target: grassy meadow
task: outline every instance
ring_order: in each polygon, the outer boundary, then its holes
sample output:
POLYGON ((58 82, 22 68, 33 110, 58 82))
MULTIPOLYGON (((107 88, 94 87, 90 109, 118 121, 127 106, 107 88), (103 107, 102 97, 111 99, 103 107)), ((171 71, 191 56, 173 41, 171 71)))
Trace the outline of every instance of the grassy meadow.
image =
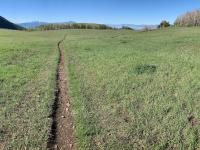
POLYGON ((86 31, 81 30, 77 31, 68 31, 68 36, 65 41, 66 57, 70 82, 70 89, 72 97, 73 108, 73 112, 75 119, 77 142, 80 149, 120 149, 153 149, 200 149, 200 131, 199 127, 200 113, 200 63, 199 59, 200 53, 200 28, 170 28, 146 32, 134 31, 94 31, 90 30, 86 31))
POLYGON ((197 27, 193 28, 170 28, 151 31, 147 32, 123 30, 67 30, 36 32, 32 32, 0 30, 0 149, 2 144, 7 149, 46 149, 46 143, 49 135, 51 120, 48 116, 51 112, 54 99, 54 95, 56 72, 58 57, 57 42, 66 34, 65 44, 66 72, 68 76, 70 94, 74 119, 77 148, 83 150, 92 149, 118 150, 143 149, 200 149, 200 143, 200 63, 199 59, 200 53, 200 28, 197 27))
POLYGON ((55 31, 45 32, 27 32, 7 30, 0 30, 0 149, 45 149, 51 126, 51 119, 48 117, 52 110, 52 105, 54 101, 54 90, 55 86, 56 70, 58 58, 57 42, 64 36, 61 31, 53 32, 55 31))

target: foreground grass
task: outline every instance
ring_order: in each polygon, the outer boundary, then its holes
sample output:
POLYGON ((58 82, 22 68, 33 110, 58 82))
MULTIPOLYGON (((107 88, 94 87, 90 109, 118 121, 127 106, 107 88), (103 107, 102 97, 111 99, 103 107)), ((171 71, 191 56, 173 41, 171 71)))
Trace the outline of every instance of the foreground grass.
POLYGON ((54 99, 54 94, 56 71, 58 55, 57 47, 57 43, 63 36, 62 31, 38 32, 30 32, 32 33, 25 32, 4 30, 0 30, 0 149, 45 149, 50 130, 51 120, 47 118, 51 112, 54 99))
POLYGON ((200 128, 199 130, 200 110, 200 63, 199 59, 200 53, 200 28, 172 28, 170 29, 159 30, 148 32, 122 31, 114 31, 74 30, 66 31, 68 35, 65 43, 66 53, 66 64, 68 67, 69 80, 73 106, 73 114, 75 118, 75 130, 79 149, 171 149, 196 149, 200 148, 200 128))
POLYGON ((20 32, 16 31, 0 30, 0 144, 0 148, 9 149, 46 149, 46 145, 50 130, 51 119, 48 119, 51 112, 54 99, 54 95, 56 68, 58 59, 57 42, 67 33, 65 43, 66 71, 69 76, 69 81, 72 106, 72 110, 74 118, 77 147, 81 149, 183 149, 200 149, 200 143, 199 134, 200 116, 200 64, 199 60, 200 50, 200 28, 171 28, 169 29, 159 30, 148 32, 125 31, 109 30, 105 31, 91 30, 69 30, 41 32, 20 32))

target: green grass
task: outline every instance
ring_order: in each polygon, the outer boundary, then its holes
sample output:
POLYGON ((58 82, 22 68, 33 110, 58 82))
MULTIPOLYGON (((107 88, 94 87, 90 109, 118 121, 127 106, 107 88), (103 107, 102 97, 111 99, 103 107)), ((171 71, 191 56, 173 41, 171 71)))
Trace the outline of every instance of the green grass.
POLYGON ((79 149, 153 149, 196 149, 200 148, 200 132, 198 120, 200 122, 200 63, 199 59, 200 53, 200 28, 171 28, 167 29, 146 32, 126 31, 105 31, 83 30, 67 31, 68 35, 65 42, 66 56, 66 64, 68 67, 69 80, 73 106, 73 114, 75 118, 75 130, 79 149), (196 123, 192 126, 191 116, 196 123))
POLYGON ((54 100, 55 77, 58 58, 57 43, 66 33, 65 47, 66 69, 69 80, 69 86, 72 105, 72 112, 74 117, 76 141, 78 149, 105 149, 109 150, 134 149, 200 149, 200 131, 199 127, 200 119, 200 63, 199 59, 200 53, 200 28, 195 28, 171 28, 146 32, 119 30, 68 30, 41 32, 24 32, 4 30, 0 30, 0 145, 4 144, 7 149, 46 149, 46 144, 50 129, 51 119, 48 118, 52 108, 51 106, 54 100))
POLYGON ((57 42, 63 37, 63 33, 61 31, 53 32, 25 32, 4 30, 0 30, 0 145, 4 145, 4 149, 46 149, 47 141, 50 132, 51 120, 48 116, 50 115, 52 108, 51 106, 54 101, 54 95, 56 71, 58 57, 57 42))

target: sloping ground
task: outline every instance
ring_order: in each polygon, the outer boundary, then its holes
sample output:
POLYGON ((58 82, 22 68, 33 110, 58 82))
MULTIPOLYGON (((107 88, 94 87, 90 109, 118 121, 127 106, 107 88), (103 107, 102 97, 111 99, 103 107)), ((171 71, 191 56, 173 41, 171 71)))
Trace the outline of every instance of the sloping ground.
POLYGON ((24 28, 11 22, 4 18, 5 17, 0 16, 0 28, 8 29, 17 30, 23 30, 24 28))
POLYGON ((159 30, 148 32, 116 31, 85 31, 81 30, 71 31, 67 31, 69 35, 65 42, 66 55, 66 63, 69 67, 70 79, 69 81, 71 94, 73 98, 72 103, 73 113, 75 117, 75 133, 77 137, 78 147, 81 149, 161 149, 200 149, 200 127, 200 63, 199 59, 200 53, 200 28, 171 28, 169 29, 159 30))
POLYGON ((0 42, 1 40, 0 49, 0 148, 5 149, 46 149, 51 127, 52 120, 50 116, 55 97, 54 98, 56 75, 56 70, 58 62, 58 55, 57 42, 64 36, 62 31, 52 32, 23 32, 7 30, 0 30, 0 42))

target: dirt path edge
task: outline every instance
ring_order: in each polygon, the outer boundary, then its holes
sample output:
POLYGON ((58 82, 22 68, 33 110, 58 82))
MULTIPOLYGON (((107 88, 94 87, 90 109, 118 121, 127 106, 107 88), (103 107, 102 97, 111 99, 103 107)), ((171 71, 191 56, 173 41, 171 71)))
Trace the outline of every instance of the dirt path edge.
POLYGON ((68 91, 67 77, 65 71, 65 67, 64 48, 63 43, 65 39, 66 35, 62 40, 58 42, 59 58, 57 71, 56 84, 55 101, 53 107, 52 118, 53 120, 51 130, 51 135, 47 144, 47 148, 50 150, 75 150, 74 133, 74 129, 73 120, 70 109, 70 101, 68 91))

